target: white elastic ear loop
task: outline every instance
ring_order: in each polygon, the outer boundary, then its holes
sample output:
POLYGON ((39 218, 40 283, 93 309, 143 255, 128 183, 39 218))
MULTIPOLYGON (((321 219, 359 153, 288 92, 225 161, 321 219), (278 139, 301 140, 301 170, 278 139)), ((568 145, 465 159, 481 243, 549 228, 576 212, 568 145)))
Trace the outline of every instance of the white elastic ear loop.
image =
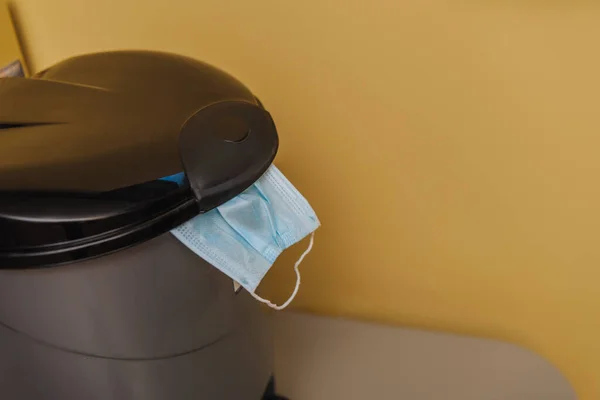
POLYGON ((307 248, 303 254, 299 258, 296 262, 294 266, 294 270, 296 274, 296 284, 292 294, 285 303, 279 306, 261 297, 253 292, 249 292, 255 299, 261 302, 278 311, 282 310, 288 306, 294 299, 298 292, 301 281, 301 278, 299 270, 299 266, 302 262, 305 257, 312 249, 314 242, 314 231, 311 235, 310 242, 307 248))

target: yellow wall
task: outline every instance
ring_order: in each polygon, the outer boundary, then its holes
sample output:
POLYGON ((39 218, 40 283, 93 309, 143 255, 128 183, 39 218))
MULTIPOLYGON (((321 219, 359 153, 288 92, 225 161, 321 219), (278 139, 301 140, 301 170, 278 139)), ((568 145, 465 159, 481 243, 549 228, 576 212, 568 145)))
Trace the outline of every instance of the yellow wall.
POLYGON ((21 58, 21 55, 17 39, 10 16, 8 7, 3 0, 0 0, 0 68, 5 66, 14 61, 21 58))
MULTIPOLYGON (((149 48, 186 54, 221 66, 248 84, 273 113, 282 139, 278 164, 314 205, 323 222, 313 254, 306 260, 302 291, 296 306, 305 310, 484 335, 520 343, 549 358, 568 376, 583 400, 600 399, 600 52, 600 3, 589 1, 547 1, 339 0, 301 1, 263 0, 147 1, 15 0, 34 67, 39 69, 73 54, 117 48, 149 48)), ((269 292, 280 299, 293 284, 288 269, 297 249, 286 256, 268 281, 269 292)))

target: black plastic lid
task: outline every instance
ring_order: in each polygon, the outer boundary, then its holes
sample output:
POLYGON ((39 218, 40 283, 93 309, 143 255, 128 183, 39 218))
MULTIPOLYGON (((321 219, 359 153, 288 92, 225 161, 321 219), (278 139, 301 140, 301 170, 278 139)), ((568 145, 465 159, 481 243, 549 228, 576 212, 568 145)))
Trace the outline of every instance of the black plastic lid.
POLYGON ((261 176, 272 162, 278 147, 277 133, 270 115, 246 87, 227 74, 209 65, 176 55, 146 52, 114 52, 81 56, 64 61, 31 78, 0 78, 0 177, 0 268, 43 267, 93 257, 124 248, 160 235, 202 212, 208 211, 241 193, 261 176), (186 177, 181 184, 161 178, 184 171, 186 177))

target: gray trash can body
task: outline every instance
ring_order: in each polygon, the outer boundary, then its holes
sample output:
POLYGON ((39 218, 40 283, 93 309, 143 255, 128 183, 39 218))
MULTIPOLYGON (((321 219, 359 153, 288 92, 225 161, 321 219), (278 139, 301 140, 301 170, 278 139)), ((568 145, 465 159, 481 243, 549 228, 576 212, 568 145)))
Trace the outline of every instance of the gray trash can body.
POLYGON ((270 331, 267 316, 245 291, 234 294, 232 281, 197 256, 168 233, 140 245, 103 257, 48 269, 0 271, 0 392, 3 399, 92 400, 137 400, 260 399, 272 372, 270 331))

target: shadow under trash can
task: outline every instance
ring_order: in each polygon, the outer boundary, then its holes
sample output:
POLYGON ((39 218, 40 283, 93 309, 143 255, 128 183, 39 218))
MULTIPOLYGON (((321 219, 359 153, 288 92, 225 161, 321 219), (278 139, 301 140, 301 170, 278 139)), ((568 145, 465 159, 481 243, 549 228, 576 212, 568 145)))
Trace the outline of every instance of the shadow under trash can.
POLYGON ((148 52, 111 52, 70 58, 29 78, 0 78, 0 314, 0 398, 14 400, 210 400, 275 399, 272 378, 271 335, 267 317, 246 291, 234 292, 233 281, 185 247, 169 231, 188 220, 235 197, 255 182, 271 165, 279 143, 273 120, 252 93, 233 77, 209 65, 181 56, 148 52))

